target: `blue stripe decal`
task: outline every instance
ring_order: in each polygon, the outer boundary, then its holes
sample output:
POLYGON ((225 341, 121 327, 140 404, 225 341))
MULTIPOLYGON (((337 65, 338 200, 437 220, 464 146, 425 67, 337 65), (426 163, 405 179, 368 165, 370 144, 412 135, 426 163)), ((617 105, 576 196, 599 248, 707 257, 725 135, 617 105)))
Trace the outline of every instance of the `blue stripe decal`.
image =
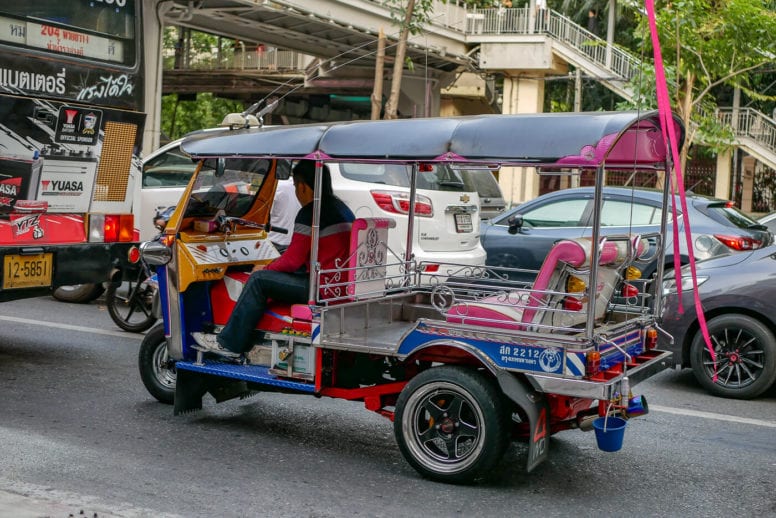
MULTIPOLYGON (((567 350, 560 346, 538 340, 531 340, 518 336, 508 337, 509 342, 493 340, 493 334, 489 332, 483 333, 466 331, 443 326, 437 326, 421 323, 418 327, 406 336, 397 351, 399 355, 407 356, 426 345, 442 343, 446 340, 461 342, 480 351, 498 366, 506 369, 553 374, 571 377, 583 377, 586 372, 586 351, 578 350, 567 350)), ((611 341, 632 356, 638 356, 644 349, 640 329, 615 338, 611 341)), ((602 353, 601 370, 606 370, 624 361, 625 356, 610 344, 602 344, 599 349, 602 353)))
MULTIPOLYGON (((480 351, 494 363, 501 368, 560 375, 564 375, 565 357, 566 353, 562 347, 535 344, 517 339, 511 343, 460 336, 453 330, 447 327, 433 327, 420 325, 406 337, 400 346, 398 351, 399 355, 407 355, 427 344, 440 342, 440 340, 452 340, 466 343, 467 345, 480 351)), ((579 368, 575 368, 575 372, 579 372, 579 368)), ((578 377, 581 373, 573 374, 578 377)))
POLYGON ((293 319, 289 316, 285 316, 275 312, 274 311, 266 310, 266 313, 273 317, 282 321, 289 324, 293 323, 293 319))

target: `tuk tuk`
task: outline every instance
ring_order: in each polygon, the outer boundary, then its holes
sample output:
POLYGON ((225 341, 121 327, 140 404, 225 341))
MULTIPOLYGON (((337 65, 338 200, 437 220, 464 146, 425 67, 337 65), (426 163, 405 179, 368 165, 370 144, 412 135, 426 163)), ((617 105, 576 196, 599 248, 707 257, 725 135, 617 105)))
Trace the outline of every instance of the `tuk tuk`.
MULTIPOLYGON (((656 260, 661 278, 667 210, 659 234, 600 236, 601 187, 607 168, 652 174, 669 172, 671 163, 657 112, 597 112, 364 121, 294 126, 249 128, 192 137, 181 148, 200 164, 159 241, 143 244, 142 258, 157 268, 164 322, 149 332, 141 347, 139 364, 144 384, 157 400, 174 404, 174 414, 200 410, 207 393, 219 403, 259 391, 304 394, 357 401, 392 421, 396 440, 405 460, 424 477, 446 482, 470 482, 494 468, 512 439, 526 441, 528 472, 548 457, 551 435, 567 430, 595 430, 598 447, 608 452, 620 449, 627 420, 649 412, 645 397, 631 392, 636 384, 670 366, 669 353, 657 349, 660 289, 641 288, 636 261, 656 260), (557 241, 530 283, 510 281, 510 269, 416 261, 412 251, 416 180, 431 164, 444 164, 452 169, 535 168, 539 173, 592 171, 596 184, 594 224, 577 238, 557 241), (226 322, 253 265, 269 263, 279 255, 267 237, 270 209, 277 180, 289 174, 291 162, 314 159, 319 174, 324 163, 405 164, 410 172, 410 192, 404 214, 357 214, 350 231, 350 251, 334 271, 323 270, 318 260, 320 195, 314 198, 309 301, 293 305, 271 302, 257 329, 254 349, 235 361, 207 355, 195 348, 192 332, 217 332, 226 322), (396 217, 406 217, 406 250, 390 250, 388 234, 397 231, 396 217)), ((683 135, 682 123, 674 116, 676 134, 683 135)), ((456 224, 467 225, 466 218, 456 216, 456 224)))

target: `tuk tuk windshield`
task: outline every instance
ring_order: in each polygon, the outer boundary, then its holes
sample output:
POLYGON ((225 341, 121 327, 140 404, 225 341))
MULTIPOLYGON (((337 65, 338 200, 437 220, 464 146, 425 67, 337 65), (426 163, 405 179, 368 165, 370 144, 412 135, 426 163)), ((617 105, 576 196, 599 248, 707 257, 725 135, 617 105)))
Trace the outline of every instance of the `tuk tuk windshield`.
POLYGON ((264 159, 241 159, 227 158, 220 164, 215 160, 206 160, 202 166, 192 188, 192 193, 184 217, 207 218, 214 218, 221 210, 225 216, 242 217, 250 208, 271 166, 271 161, 264 159))

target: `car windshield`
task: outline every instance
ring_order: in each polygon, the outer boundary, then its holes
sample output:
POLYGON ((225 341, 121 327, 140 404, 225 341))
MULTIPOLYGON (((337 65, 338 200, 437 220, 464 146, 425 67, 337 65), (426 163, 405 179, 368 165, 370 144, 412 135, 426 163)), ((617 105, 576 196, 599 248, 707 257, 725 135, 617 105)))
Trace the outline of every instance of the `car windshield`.
POLYGON ((248 211, 266 176, 271 164, 270 160, 256 159, 226 159, 223 175, 216 175, 216 161, 209 160, 204 163, 193 186, 189 204, 183 217, 212 218, 221 211, 228 216, 241 217, 248 211))
POLYGON ((143 164, 142 185, 145 188, 168 187, 185 187, 188 183, 196 167, 196 163, 189 157, 182 152, 179 146, 175 147, 148 160, 143 164))
MULTIPOLYGON (((351 180, 403 187, 410 187, 411 166, 403 164, 348 163, 342 163, 340 167, 343 177, 351 180)), ((422 164, 417 176, 417 189, 441 191, 470 192, 465 186, 464 181, 460 174, 446 165, 438 164, 422 164)))

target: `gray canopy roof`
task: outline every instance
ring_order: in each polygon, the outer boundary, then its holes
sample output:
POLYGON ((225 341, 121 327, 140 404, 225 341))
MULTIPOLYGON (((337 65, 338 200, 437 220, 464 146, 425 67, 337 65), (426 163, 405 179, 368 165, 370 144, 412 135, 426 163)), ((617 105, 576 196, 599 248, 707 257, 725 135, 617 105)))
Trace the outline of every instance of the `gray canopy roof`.
MULTIPOLYGON (((605 112, 508 115, 487 115, 460 117, 341 122, 326 124, 278 126, 202 134, 186 139, 182 145, 183 150, 194 158, 237 157, 315 158, 324 160, 433 161, 567 167, 595 167, 605 162, 608 167, 650 168, 663 164, 667 157, 657 111, 644 112, 605 112)), ((680 149, 684 138, 684 129, 680 120, 673 116, 680 149)))

